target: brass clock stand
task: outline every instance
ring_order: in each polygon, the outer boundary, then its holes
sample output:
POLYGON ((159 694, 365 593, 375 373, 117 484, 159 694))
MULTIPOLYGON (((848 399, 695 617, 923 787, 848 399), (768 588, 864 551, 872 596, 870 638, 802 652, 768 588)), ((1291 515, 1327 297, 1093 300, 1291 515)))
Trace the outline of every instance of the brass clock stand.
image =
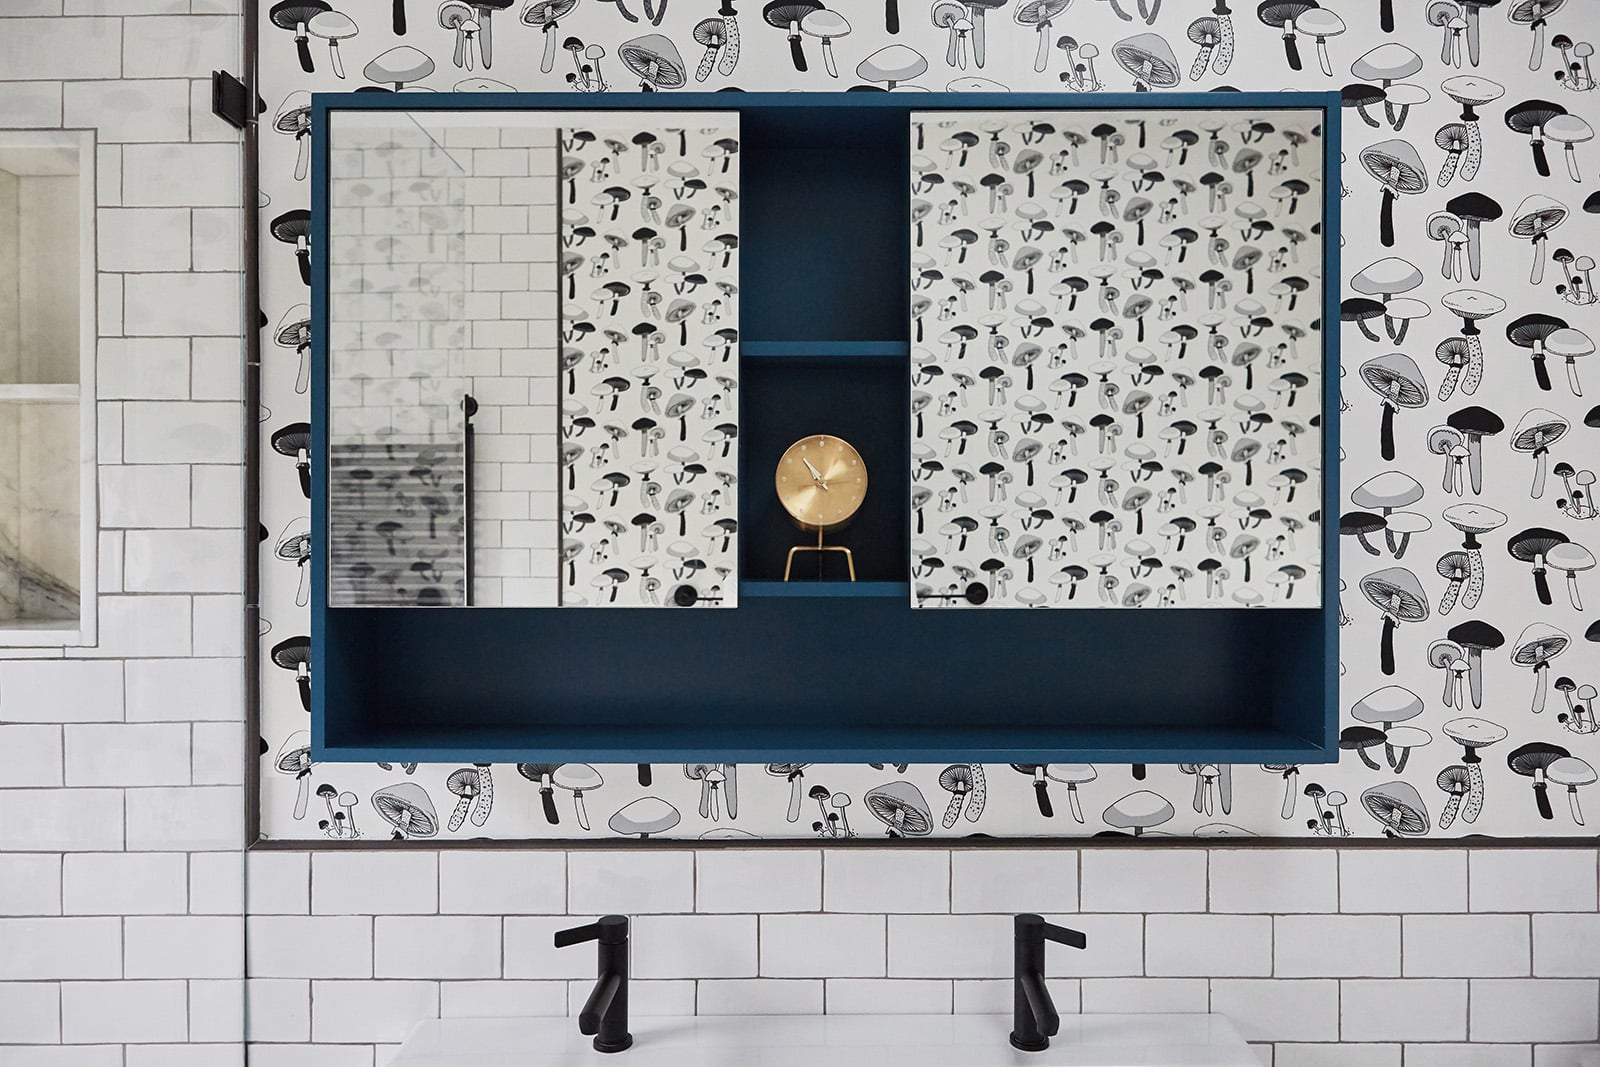
POLYGON ((849 547, 824 545, 824 532, 845 526, 860 508, 867 489, 866 466, 857 450, 842 438, 818 434, 803 438, 790 446, 780 458, 775 475, 775 488, 780 503, 800 530, 816 532, 816 545, 794 545, 787 554, 783 580, 790 581, 795 554, 802 552, 819 553, 819 579, 822 552, 839 552, 845 555, 851 582, 856 580, 853 555, 849 547))
POLYGON ((783 581, 790 581, 790 574, 796 553, 805 552, 839 552, 844 554, 848 566, 849 580, 854 582, 856 578, 852 551, 846 546, 827 546, 823 544, 824 529, 820 526, 816 528, 817 542, 816 546, 806 545, 798 545, 790 548, 787 555, 783 581))

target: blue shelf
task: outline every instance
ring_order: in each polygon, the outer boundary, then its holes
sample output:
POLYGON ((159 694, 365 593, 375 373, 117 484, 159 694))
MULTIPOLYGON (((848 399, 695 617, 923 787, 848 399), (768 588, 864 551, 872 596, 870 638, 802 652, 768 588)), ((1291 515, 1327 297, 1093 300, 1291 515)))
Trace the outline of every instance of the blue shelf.
POLYGON ((908 582, 878 581, 855 582, 832 580, 798 579, 790 582, 774 581, 746 581, 741 583, 740 596, 750 598, 820 597, 824 598, 847 597, 897 598, 909 602, 910 590, 908 582))
MULTIPOLYGON (((687 760, 852 762, 1330 763, 1337 758, 1338 609, 1337 524, 1323 523, 1322 608, 1308 611, 917 610, 909 583, 909 389, 908 111, 953 108, 1025 112, 1145 105, 1194 108, 1284 106, 1280 94, 1128 95, 901 93, 411 94, 316 94, 313 127, 314 204, 325 221, 328 112, 344 109, 735 110, 741 114, 741 384, 741 598, 737 610, 333 609, 326 606, 326 554, 313 558, 312 753, 317 760, 674 762, 687 760), (828 541, 852 547, 863 582, 776 581, 796 532, 769 489, 781 449, 819 424, 834 427, 866 455, 874 485, 856 522, 828 541), (816 662, 829 662, 827 701, 818 707, 816 662), (1019 668, 1019 650, 1050 649, 1019 668)), ((327 330, 313 328, 314 456, 327 456, 327 330)), ((1338 93, 1300 100, 1324 108, 1328 172, 1337 173, 1338 93)), ((1324 374, 1325 455, 1338 455, 1337 374, 1324 374)), ((313 465, 313 529, 326 530, 326 467, 313 465)), ((313 247, 314 310, 327 308, 326 245, 313 247)), ((1338 277, 1337 215, 1324 218, 1324 277, 1338 277)), ((1339 513, 1338 464, 1324 467, 1323 514, 1339 513)), ((1326 366, 1337 367, 1337 331, 1326 334, 1326 366)), ((1325 321, 1337 321, 1338 291, 1329 285, 1325 321)))
POLYGON ((846 341, 832 342, 810 341, 742 341, 740 347, 740 356, 747 358, 874 357, 879 358, 909 358, 909 343, 897 341, 846 341))

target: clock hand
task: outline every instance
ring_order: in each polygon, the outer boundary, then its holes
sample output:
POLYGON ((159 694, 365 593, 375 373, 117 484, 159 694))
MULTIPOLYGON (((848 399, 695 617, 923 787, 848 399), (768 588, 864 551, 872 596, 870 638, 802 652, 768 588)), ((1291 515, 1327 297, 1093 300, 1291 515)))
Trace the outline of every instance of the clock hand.
POLYGON ((828 487, 819 470, 807 459, 802 456, 802 461, 810 473, 813 480, 817 486, 827 492, 828 487))

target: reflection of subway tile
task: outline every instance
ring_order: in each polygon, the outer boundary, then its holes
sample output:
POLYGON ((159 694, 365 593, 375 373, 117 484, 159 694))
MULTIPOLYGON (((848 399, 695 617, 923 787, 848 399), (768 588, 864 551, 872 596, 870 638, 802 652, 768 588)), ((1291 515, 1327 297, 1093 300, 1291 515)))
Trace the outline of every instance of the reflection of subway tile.
MULTIPOLYGON (((522 178, 506 178, 501 180, 501 203, 509 205, 554 205, 558 196, 558 186, 553 174, 542 174, 537 176, 522 178)), ((534 212, 531 217, 529 227, 522 232, 553 234, 555 229, 554 212, 534 212)))
MULTIPOLYGON (((558 361, 555 348, 512 349, 501 350, 500 363, 504 373, 548 382, 558 376, 558 361)), ((536 322, 529 325, 530 341, 538 341, 548 331, 548 340, 553 344, 557 339, 553 323, 548 325, 536 322)), ((556 394, 546 385, 544 395, 554 398, 556 394)))
POLYGON ((480 548, 474 545, 474 570, 502 577, 526 577, 531 575, 531 565, 529 556, 525 550, 510 548, 480 548))
POLYGON ((553 343, 556 338, 557 301, 552 288, 541 285, 538 276, 541 271, 536 268, 531 274, 528 288, 523 291, 506 292, 502 300, 503 312, 507 317, 545 323, 543 338, 553 343))
POLYGON ((531 405, 514 409, 505 414, 503 428, 507 433, 530 434, 536 437, 548 437, 556 432, 558 421, 557 413, 554 405, 531 405))
MULTIPOLYGON (((529 494, 521 492, 507 492, 503 491, 476 501, 475 517, 486 520, 525 520, 530 517, 529 504, 529 494)), ((477 442, 480 447, 487 442, 477 442)))
POLYGON ((534 577, 523 578, 507 577, 501 582, 506 604, 521 606, 554 606, 557 601, 559 582, 554 576, 556 572, 555 563, 542 563, 535 561, 530 569, 534 577))
POLYGON ((528 233, 529 208, 524 207, 509 207, 477 206, 470 209, 469 231, 479 233, 528 233))
POLYGON ((497 234, 469 234, 465 236, 464 259, 470 263, 495 263, 500 261, 500 247, 501 237, 497 234))
POLYGON ((529 153, 520 150, 496 148, 492 149, 478 149, 470 152, 470 171, 476 177, 508 177, 525 176, 529 175, 529 153))
MULTIPOLYGON (((544 235, 531 235, 523 234, 506 234, 502 240, 502 254, 505 259, 523 262, 538 262, 555 264, 557 255, 556 244, 544 235)), ((556 282, 553 270, 548 278, 552 286, 556 282)))
POLYGON ((471 323, 472 345, 479 348, 518 348, 526 346, 528 333, 527 323, 516 320, 491 322, 479 321, 471 323))
POLYGON ((498 178, 466 178, 460 183, 465 203, 470 206, 483 205, 498 205, 500 201, 500 182, 498 178))

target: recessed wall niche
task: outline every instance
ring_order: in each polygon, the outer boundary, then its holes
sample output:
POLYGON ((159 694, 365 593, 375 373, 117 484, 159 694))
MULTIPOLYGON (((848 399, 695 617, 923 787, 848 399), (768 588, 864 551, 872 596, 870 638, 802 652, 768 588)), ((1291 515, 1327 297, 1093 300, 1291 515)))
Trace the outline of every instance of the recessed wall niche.
POLYGON ((87 643, 94 639, 94 424, 93 379, 95 335, 93 134, 73 131, 0 132, 0 645, 55 645, 87 643))

